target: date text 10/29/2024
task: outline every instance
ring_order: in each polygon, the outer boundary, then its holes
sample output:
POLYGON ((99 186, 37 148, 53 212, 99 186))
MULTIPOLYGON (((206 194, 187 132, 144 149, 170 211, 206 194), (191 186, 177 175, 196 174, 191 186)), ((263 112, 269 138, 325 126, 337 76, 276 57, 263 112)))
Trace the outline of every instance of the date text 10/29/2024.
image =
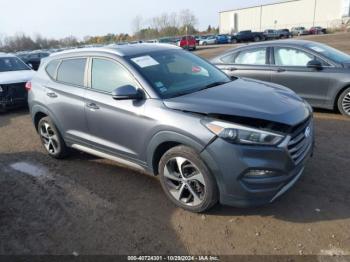
POLYGON ((220 258, 217 256, 209 256, 205 255, 201 256, 174 256, 168 255, 166 256, 128 256, 127 259, 129 261, 220 261, 220 258))

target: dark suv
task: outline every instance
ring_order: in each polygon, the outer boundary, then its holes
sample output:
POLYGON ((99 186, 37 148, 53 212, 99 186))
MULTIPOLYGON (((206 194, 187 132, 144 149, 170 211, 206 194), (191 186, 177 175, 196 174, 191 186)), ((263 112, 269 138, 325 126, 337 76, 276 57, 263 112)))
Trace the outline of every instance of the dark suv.
POLYGON ((55 54, 45 59, 33 80, 29 94, 29 102, 32 119, 45 148, 51 157, 62 158, 68 154, 68 148, 73 148, 105 158, 114 160, 159 176, 164 192, 176 205, 194 212, 201 212, 213 206, 218 200, 223 204, 238 206, 246 206, 270 203, 290 188, 302 175, 306 161, 312 153, 314 137, 313 131, 312 108, 290 90, 281 86, 247 79, 231 78, 206 61, 175 46, 159 44, 124 45, 114 49, 83 49, 55 54))

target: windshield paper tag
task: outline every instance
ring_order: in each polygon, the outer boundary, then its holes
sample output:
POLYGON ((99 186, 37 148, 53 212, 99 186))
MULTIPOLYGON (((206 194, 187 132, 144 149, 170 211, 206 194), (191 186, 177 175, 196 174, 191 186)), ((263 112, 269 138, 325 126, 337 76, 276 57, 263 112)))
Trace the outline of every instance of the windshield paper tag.
POLYGON ((142 68, 158 65, 160 64, 154 59, 150 56, 143 56, 141 57, 132 58, 131 60, 135 63, 142 68))

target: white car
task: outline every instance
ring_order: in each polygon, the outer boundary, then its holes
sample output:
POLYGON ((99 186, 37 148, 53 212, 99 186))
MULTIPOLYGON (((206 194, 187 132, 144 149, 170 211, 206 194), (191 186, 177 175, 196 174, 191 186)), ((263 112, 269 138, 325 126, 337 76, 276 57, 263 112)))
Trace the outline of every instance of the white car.
POLYGON ((4 53, 0 53, 0 110, 3 111, 9 108, 23 106, 27 104, 27 100, 26 83, 31 80, 35 72, 26 64, 22 60, 17 57, 13 55, 4 53))
POLYGON ((202 38, 200 39, 199 44, 200 45, 207 45, 216 44, 217 42, 217 40, 215 36, 209 36, 211 37, 202 38))

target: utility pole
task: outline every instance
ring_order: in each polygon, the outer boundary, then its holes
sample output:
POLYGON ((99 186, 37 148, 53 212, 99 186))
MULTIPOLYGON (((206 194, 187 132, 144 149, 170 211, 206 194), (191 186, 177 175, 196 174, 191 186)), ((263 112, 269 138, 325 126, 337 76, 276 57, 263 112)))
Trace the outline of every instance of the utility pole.
POLYGON ((315 26, 316 15, 317 1, 318 0, 314 0, 314 11, 313 22, 313 26, 315 26))
POLYGON ((262 31, 262 13, 263 7, 261 4, 260 9, 260 31, 262 31))

